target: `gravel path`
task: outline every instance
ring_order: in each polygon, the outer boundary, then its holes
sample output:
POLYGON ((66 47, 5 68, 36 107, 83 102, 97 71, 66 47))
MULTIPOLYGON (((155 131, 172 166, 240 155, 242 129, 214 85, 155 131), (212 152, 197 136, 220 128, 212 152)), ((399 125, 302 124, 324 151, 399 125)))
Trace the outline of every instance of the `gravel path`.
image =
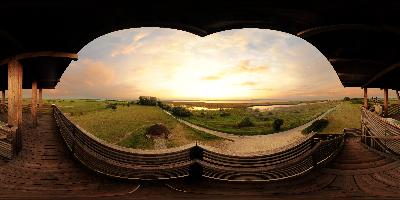
POLYGON ((244 136, 240 136, 222 132, 212 130, 202 127, 196 125, 182 119, 176 118, 167 112, 165 112, 169 114, 180 122, 188 126, 201 131, 220 137, 226 139, 221 146, 222 146, 224 151, 230 152, 241 153, 250 153, 274 150, 274 149, 283 147, 291 144, 306 136, 301 133, 302 130, 311 125, 315 121, 324 117, 332 111, 336 109, 340 104, 335 107, 330 109, 318 117, 303 125, 289 130, 272 134, 264 135, 244 136))

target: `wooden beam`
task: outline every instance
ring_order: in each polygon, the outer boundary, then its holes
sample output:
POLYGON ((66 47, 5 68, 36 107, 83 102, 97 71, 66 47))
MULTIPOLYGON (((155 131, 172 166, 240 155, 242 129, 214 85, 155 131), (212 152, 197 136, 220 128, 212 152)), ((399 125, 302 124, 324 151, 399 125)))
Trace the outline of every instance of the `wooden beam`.
POLYGON ((14 59, 8 63, 8 120, 8 124, 15 127, 19 127, 22 123, 22 86, 23 70, 22 65, 18 60, 14 59))
POLYGON ((375 61, 376 60, 371 60, 360 58, 330 58, 327 60, 331 63, 351 63, 349 62, 354 63, 354 62, 363 63, 368 63, 378 65, 382 65, 386 63, 375 61))
POLYGON ((48 57, 65 58, 69 58, 73 60, 78 60, 78 54, 74 53, 63 52, 45 51, 41 51, 43 52, 34 52, 19 54, 9 58, 4 59, 0 61, 0 65, 4 65, 10 62, 15 59, 17 60, 21 60, 30 58, 43 57, 48 57))
POLYGON ((40 87, 38 96, 39 100, 39 108, 41 109, 43 105, 43 89, 41 88, 40 87))
POLYGON ((37 81, 33 81, 32 84, 32 89, 31 106, 31 116, 33 128, 37 126, 37 81))
POLYGON ((400 29, 396 27, 378 26, 374 26, 362 24, 337 24, 333 25, 321 26, 307 29, 298 33, 297 32, 297 36, 303 38, 303 39, 307 38, 323 33, 332 32, 342 30, 362 30, 366 32, 385 32, 389 33, 400 34, 400 29))
POLYGON ((366 87, 372 83, 376 80, 380 78, 394 70, 400 67, 400 63, 395 63, 397 64, 394 64, 388 67, 380 72, 374 76, 369 80, 365 83, 363 87, 366 87))
POLYGON ((5 112, 6 111, 5 106, 5 91, 3 88, 1 91, 2 94, 0 108, 0 112, 5 112))
POLYGON ((388 114, 388 90, 386 87, 384 90, 384 116, 387 116, 388 114))
POLYGON ((364 88, 364 108, 368 109, 368 97, 367 88, 364 88))

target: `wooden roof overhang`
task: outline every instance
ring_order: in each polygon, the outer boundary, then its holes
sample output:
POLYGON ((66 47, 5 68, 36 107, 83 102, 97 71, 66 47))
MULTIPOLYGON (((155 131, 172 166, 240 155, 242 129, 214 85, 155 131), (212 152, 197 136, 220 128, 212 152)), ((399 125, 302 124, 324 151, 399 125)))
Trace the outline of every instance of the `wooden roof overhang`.
MULTIPOLYGON (((100 1, 88 0, 84 1, 66 0, 55 1, 43 0, 30 1, 26 0, 0 1, 1 10, 0 15, 0 60, 8 59, 17 55, 26 53, 47 51, 77 53, 87 44, 96 38, 113 31, 129 28, 142 27, 160 27, 173 28, 190 32, 202 36, 225 30, 240 28, 264 28, 286 32, 303 38, 318 48, 330 60, 344 87, 371 87, 395 89, 400 89, 400 85, 397 80, 400 74, 398 54, 400 47, 399 35, 400 29, 400 0, 343 0, 329 1, 313 0, 299 1, 285 0, 219 1, 122 1, 118 0, 110 1, 100 1)), ((41 56, 22 60, 24 67, 24 78, 23 87, 28 90, 31 86, 30 81, 34 79, 38 80, 39 87, 48 88, 54 88, 72 59, 65 57, 41 56)), ((0 88, 7 88, 5 65, 0 65, 0 88)))

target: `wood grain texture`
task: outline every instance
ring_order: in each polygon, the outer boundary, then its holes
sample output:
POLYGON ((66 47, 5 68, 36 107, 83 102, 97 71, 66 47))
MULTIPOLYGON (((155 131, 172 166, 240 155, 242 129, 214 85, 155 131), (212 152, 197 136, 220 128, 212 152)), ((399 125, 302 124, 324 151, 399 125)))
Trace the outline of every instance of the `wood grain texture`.
POLYGON ((23 69, 21 64, 18 60, 14 59, 8 63, 8 124, 14 126, 18 127, 22 122, 22 87, 23 69))

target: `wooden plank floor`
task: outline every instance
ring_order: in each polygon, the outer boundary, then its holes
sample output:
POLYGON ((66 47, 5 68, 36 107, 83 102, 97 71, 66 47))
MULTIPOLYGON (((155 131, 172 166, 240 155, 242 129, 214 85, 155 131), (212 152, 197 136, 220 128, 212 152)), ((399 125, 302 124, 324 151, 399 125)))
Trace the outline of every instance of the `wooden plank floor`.
POLYGON ((285 198, 296 199, 345 198, 396 199, 400 198, 400 162, 369 150, 362 145, 357 137, 351 138, 346 138, 346 143, 343 150, 331 164, 322 169, 315 170, 305 176, 294 179, 271 183, 263 183, 223 182, 210 180, 205 178, 193 180, 188 178, 168 181, 139 182, 118 180, 105 177, 89 170, 76 161, 67 149, 60 136, 50 110, 49 106, 39 114, 39 127, 35 129, 30 127, 28 113, 24 113, 23 148, 19 156, 11 161, 0 160, 0 199, 69 199, 73 198, 78 199, 173 199, 179 198, 188 199, 280 199, 285 198))

